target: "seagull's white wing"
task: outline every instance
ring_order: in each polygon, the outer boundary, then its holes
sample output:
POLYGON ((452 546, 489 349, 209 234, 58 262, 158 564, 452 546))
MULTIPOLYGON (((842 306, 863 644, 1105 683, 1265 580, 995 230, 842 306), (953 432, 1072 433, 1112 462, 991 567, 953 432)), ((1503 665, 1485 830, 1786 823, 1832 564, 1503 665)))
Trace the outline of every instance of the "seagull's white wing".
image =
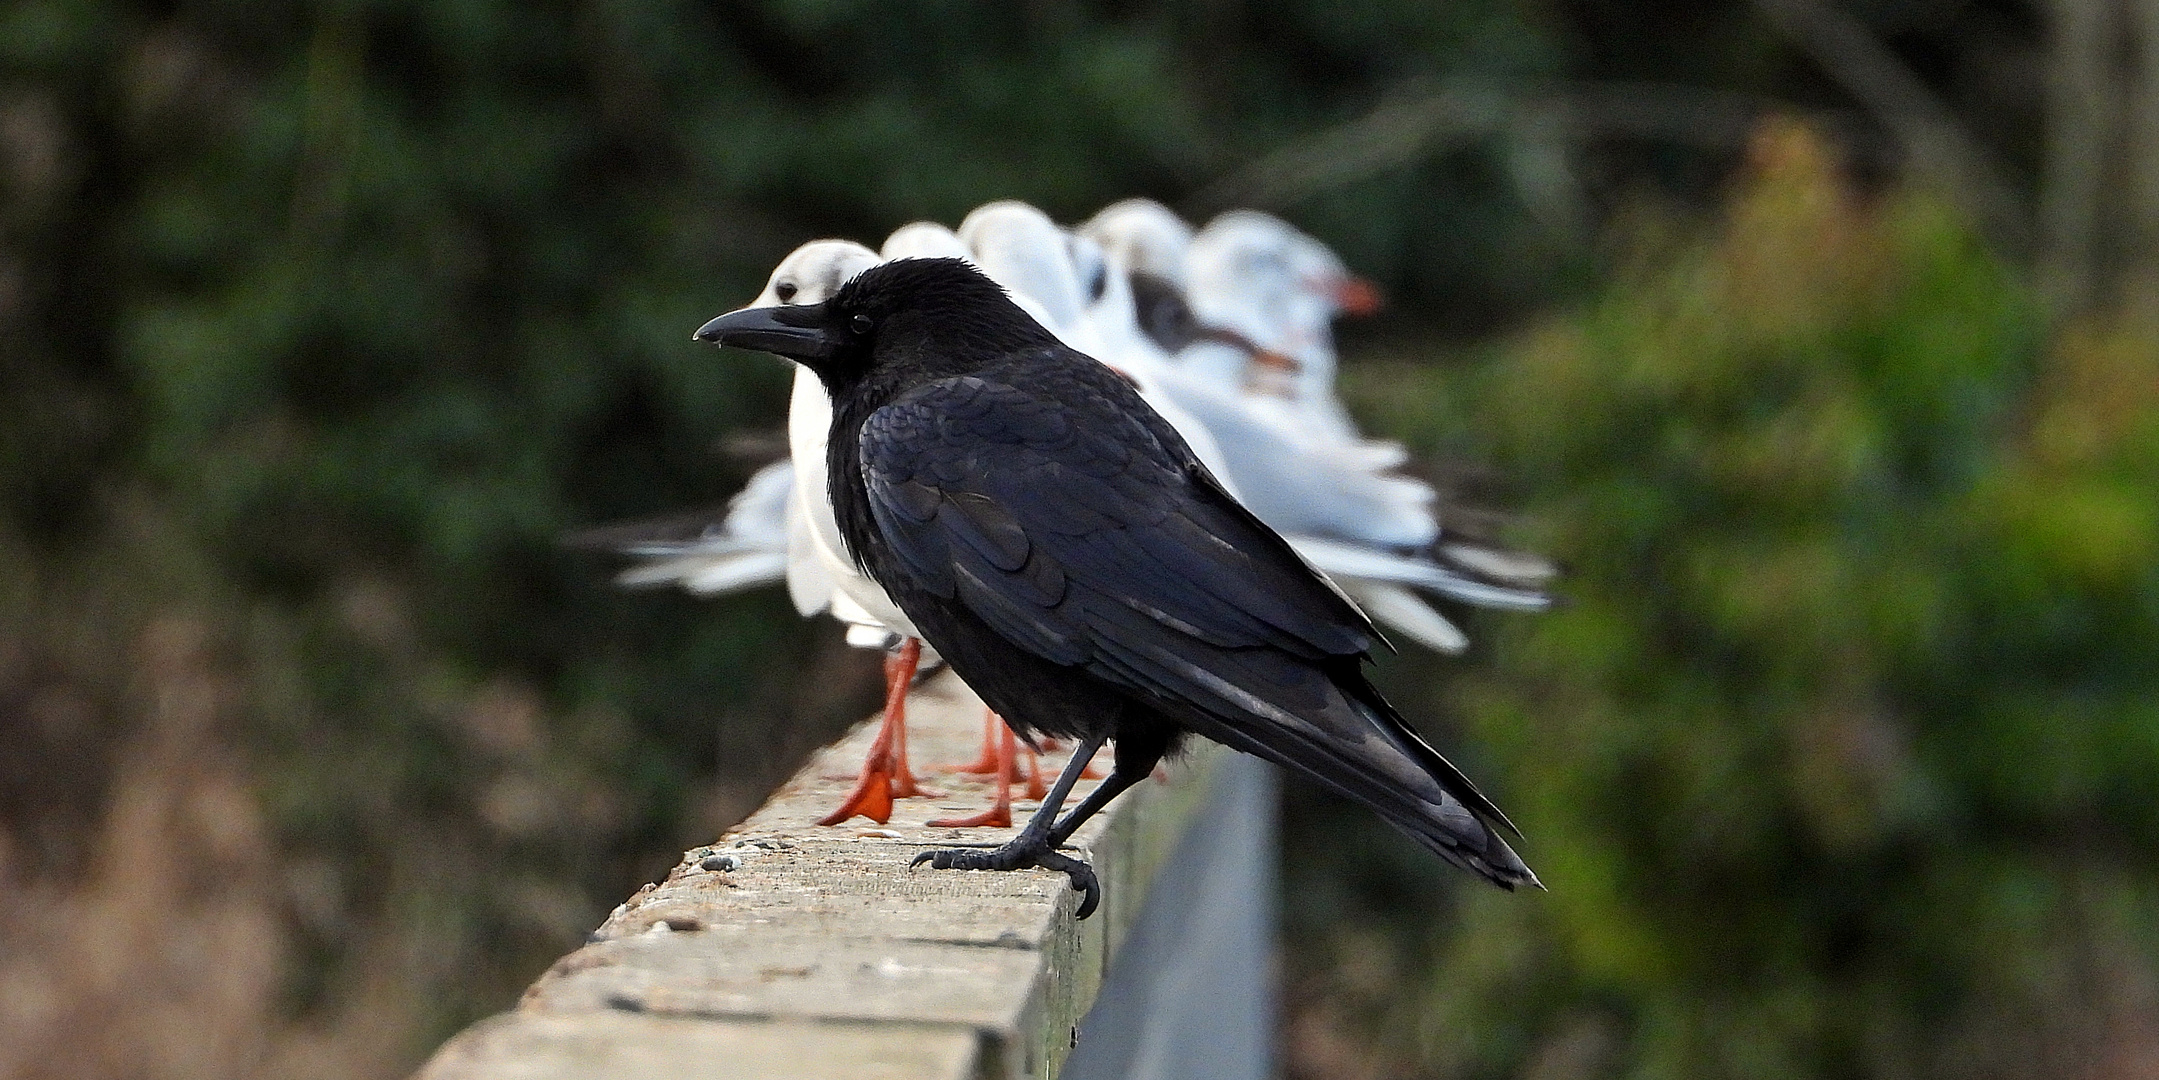
POLYGON ((618 584, 634 587, 678 586, 697 595, 716 595, 776 584, 786 576, 789 547, 788 507, 793 489, 793 471, 789 462, 781 461, 762 468, 730 501, 728 513, 721 523, 688 540, 638 543, 624 548, 624 553, 644 560, 617 575, 618 584))

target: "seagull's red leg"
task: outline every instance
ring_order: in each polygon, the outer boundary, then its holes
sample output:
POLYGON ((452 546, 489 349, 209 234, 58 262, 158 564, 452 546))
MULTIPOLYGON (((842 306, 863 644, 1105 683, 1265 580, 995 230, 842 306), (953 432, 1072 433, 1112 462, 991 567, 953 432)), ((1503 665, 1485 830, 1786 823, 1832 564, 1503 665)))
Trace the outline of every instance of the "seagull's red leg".
POLYGON ((919 663, 921 641, 907 637, 896 652, 887 656, 884 667, 886 694, 884 715, 854 790, 838 808, 817 822, 821 825, 836 825, 860 814, 881 825, 890 819, 893 798, 902 794, 903 781, 907 796, 916 793, 913 778, 906 773, 904 755, 905 697, 919 663))
POLYGON ((895 739, 892 792, 894 798, 943 798, 946 792, 922 785, 911 771, 908 759, 906 726, 903 722, 897 729, 895 739))
POLYGON ((1027 798, 1038 801, 1047 796, 1047 788, 1042 777, 1039 754, 1031 747, 1025 750, 1028 766, 1027 798))
POLYGON ((934 820, 926 823, 932 827, 949 828, 988 827, 1010 827, 1012 823, 1010 790, 1015 777, 1017 742, 1011 730, 993 712, 989 714, 1002 734, 998 747, 997 776, 997 797, 992 807, 978 814, 966 817, 934 820))
POLYGON ((895 726, 892 753, 892 797, 897 798, 926 797, 943 797, 943 792, 921 786, 909 767, 906 726, 904 720, 904 701, 906 690, 911 684, 918 668, 922 645, 919 639, 908 638, 898 653, 886 656, 886 671, 888 699, 887 710, 889 716, 896 704, 902 719, 895 726), (899 687, 897 700, 892 697, 894 684, 899 687))
MULTIPOLYGON (((1028 798, 1039 800, 1046 795, 1047 789, 1042 780, 1038 753, 1056 753, 1065 749, 1065 740, 1052 736, 1043 735, 1037 738, 1035 745, 1026 750, 1029 773, 1028 798)), ((1080 779, 1100 780, 1106 776, 1091 762, 1082 772, 1080 779)))
POLYGON ((1004 726, 993 710, 985 708, 981 748, 977 761, 947 766, 946 771, 980 774, 993 774, 999 768, 997 755, 998 751, 997 732, 1004 726))
MULTIPOLYGON (((1043 736, 1038 739, 1039 751, 1046 753, 1056 753, 1065 749, 1064 740, 1050 736, 1043 736)), ((1080 779, 1097 780, 1103 779, 1107 775, 1091 762, 1082 772, 1080 779)), ((1037 782, 1030 780, 1030 790, 1040 786, 1037 782)), ((1033 798, 1040 798, 1045 792, 1032 795, 1033 798)), ((1034 768, 1039 768, 1035 765, 1030 766, 1034 768)))

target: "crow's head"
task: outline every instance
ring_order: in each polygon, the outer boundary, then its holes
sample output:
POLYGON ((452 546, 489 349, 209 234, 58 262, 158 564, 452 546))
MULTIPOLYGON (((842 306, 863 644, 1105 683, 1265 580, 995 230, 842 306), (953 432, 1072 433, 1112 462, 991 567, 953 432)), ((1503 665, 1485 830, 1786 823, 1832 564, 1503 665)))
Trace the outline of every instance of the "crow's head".
POLYGON ((930 374, 962 374, 1013 349, 1052 343, 1056 340, 1008 298, 1004 291, 966 261, 954 258, 902 259, 865 269, 823 303, 752 307, 732 312, 708 322, 694 334, 697 340, 773 353, 799 362, 817 374, 835 395, 881 369, 903 366, 930 374))

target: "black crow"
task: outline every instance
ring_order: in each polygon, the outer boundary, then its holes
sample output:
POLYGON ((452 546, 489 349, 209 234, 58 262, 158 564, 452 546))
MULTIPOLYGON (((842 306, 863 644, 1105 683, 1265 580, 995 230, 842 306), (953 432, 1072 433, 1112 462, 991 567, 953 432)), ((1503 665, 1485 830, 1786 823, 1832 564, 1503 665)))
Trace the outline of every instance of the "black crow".
POLYGON ((1080 918, 1094 910, 1100 890, 1089 867, 1057 849, 1084 820, 1143 777, 1190 732, 1272 761, 1367 806, 1447 860, 1506 888, 1538 881, 1495 830, 1513 825, 1462 773, 1418 737, 1366 679, 1361 665, 1380 636, 1361 612, 1222 488, 1172 427, 1111 369, 1063 345, 973 267, 958 259, 907 259, 868 269, 822 304, 741 309, 710 321, 696 339, 775 353, 807 366, 830 391, 829 490, 850 553, 969 685, 1026 738, 1041 733, 1077 739, 1081 746, 1029 824, 997 850, 938 850, 917 856, 939 868, 1061 870, 1084 892, 1080 918), (1115 771, 1067 815, 1056 816, 1083 767, 1112 738, 1115 771))

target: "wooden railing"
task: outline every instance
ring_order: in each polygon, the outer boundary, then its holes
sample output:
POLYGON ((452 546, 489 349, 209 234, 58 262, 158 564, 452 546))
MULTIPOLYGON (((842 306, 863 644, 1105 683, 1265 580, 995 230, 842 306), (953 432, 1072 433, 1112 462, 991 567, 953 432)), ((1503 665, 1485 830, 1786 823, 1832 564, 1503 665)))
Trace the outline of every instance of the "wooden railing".
MULTIPOLYGON (((984 790, 948 784, 949 797, 902 801, 887 827, 816 827, 814 820, 843 796, 872 734, 868 723, 818 755, 759 811, 712 846, 690 850, 664 881, 645 887, 615 910, 584 947, 559 961, 528 990, 515 1010, 478 1023, 443 1046, 418 1075, 424 1080, 723 1077, 912 1080, 979 1078, 1258 1077, 1268 1074, 1273 845, 1271 777, 1258 763, 1203 745, 1121 798, 1072 839, 1093 864, 1106 891, 1098 914, 1076 922, 1077 894, 1062 873, 909 870, 909 858, 926 847, 1001 843, 1012 830, 930 828, 923 821, 981 808, 984 790)), ((910 757, 931 784, 946 785, 926 764, 971 758, 981 732, 981 704, 960 681, 947 672, 917 687, 910 700, 910 757)))

